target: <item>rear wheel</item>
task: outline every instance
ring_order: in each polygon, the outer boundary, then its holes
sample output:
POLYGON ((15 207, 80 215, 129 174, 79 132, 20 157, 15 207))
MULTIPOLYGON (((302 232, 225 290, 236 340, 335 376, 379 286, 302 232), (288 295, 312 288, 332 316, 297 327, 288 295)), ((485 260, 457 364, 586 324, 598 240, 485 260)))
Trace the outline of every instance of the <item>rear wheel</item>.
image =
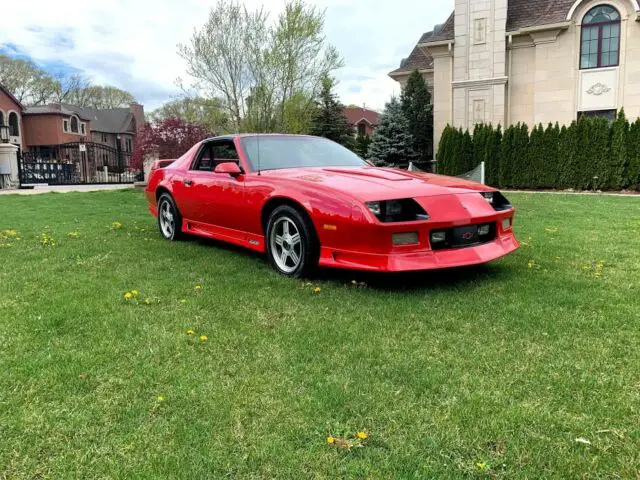
POLYGON ((178 240, 182 234, 182 218, 178 210, 172 197, 169 194, 165 193, 160 196, 158 203, 158 225, 161 235, 166 239, 171 241, 178 240))
POLYGON ((271 214, 268 222, 267 235, 267 251, 271 263, 277 271, 286 276, 299 277, 310 274, 317 266, 319 255, 319 247, 313 226, 308 220, 295 209, 286 204, 275 209, 271 214))

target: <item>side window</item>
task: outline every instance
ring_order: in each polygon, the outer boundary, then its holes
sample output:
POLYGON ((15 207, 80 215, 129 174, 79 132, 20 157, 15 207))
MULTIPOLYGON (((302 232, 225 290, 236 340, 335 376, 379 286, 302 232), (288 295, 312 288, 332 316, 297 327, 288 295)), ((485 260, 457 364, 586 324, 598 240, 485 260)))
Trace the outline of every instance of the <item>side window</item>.
POLYGON ((225 162, 232 161, 239 164, 239 157, 236 149, 233 142, 225 142, 223 143, 216 143, 212 144, 212 152, 213 158, 215 165, 225 162))
POLYGON ((213 170, 212 166, 211 147, 210 145, 205 145, 201 151, 195 164, 192 169, 202 171, 211 171, 213 170))

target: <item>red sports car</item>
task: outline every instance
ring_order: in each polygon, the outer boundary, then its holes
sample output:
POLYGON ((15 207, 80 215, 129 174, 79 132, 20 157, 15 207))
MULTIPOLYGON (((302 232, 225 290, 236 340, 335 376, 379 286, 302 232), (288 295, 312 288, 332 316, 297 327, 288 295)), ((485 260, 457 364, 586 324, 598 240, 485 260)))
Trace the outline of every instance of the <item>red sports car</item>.
POLYGON ((168 240, 175 240, 185 233, 225 241, 267 254, 274 267, 284 275, 297 276, 307 274, 316 266, 387 272, 426 270, 472 265, 492 261, 516 250, 519 246, 512 231, 514 210, 505 197, 493 188, 456 178, 372 166, 347 149, 327 139, 308 136, 248 134, 216 137, 198 143, 176 161, 160 160, 153 165, 146 191, 151 213, 157 217, 160 233, 168 240))

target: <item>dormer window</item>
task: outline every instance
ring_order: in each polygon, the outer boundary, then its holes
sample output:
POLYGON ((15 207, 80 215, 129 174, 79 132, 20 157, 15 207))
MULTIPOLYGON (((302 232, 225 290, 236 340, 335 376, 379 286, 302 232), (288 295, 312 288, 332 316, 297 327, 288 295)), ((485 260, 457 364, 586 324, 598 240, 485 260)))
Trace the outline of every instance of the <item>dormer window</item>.
POLYGON ((78 133, 79 131, 79 124, 78 119, 76 116, 72 116, 70 120, 71 132, 74 133, 78 133))
POLYGON ((81 123, 80 126, 81 134, 83 135, 87 134, 86 133, 85 123, 81 123))
POLYGON ((64 121, 63 119, 63 131, 66 133, 70 132, 69 131, 69 122, 66 118, 64 121))

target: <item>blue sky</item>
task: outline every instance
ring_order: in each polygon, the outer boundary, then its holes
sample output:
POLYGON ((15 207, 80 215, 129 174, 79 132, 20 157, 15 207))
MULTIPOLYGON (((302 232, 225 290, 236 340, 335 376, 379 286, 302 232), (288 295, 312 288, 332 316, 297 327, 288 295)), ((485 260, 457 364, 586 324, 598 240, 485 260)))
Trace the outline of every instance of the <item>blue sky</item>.
MULTIPOLYGON (((130 91, 150 110, 179 94, 174 80, 179 77, 189 82, 182 59, 176 53, 178 43, 187 42, 193 30, 203 24, 214 1, 192 0, 114 0, 108 2, 78 2, 71 8, 60 8, 59 3, 48 0, 24 0, 12 4, 12 21, 5 23, 0 31, 0 51, 24 58, 30 58, 53 73, 69 71, 80 71, 97 84, 109 84, 130 91)), ((434 24, 444 22, 453 8, 453 0, 431 0, 420 2, 409 0, 319 0, 312 3, 326 10, 325 30, 327 41, 337 47, 345 61, 345 67, 336 72, 338 93, 343 103, 353 103, 381 109, 390 96, 400 91, 397 84, 387 76, 411 50, 423 32, 431 29, 434 24)), ((245 0, 245 5, 252 9, 263 5, 273 18, 282 9, 283 1, 245 0)))

